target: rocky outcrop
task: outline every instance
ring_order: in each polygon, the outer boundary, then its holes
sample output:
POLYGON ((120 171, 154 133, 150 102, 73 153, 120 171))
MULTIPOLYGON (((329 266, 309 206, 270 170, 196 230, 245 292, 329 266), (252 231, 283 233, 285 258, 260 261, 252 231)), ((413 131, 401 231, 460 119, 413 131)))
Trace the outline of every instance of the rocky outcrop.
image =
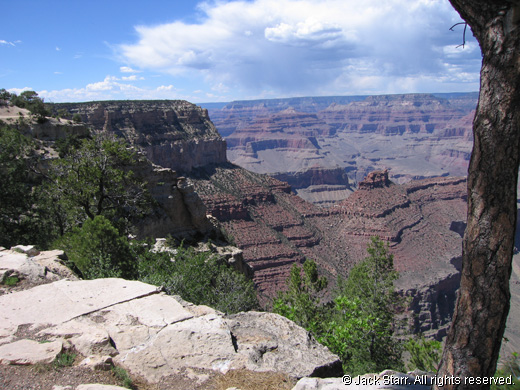
POLYGON ((192 240, 198 237, 218 235, 218 230, 206 216, 206 207, 196 193, 191 182, 184 177, 180 176, 170 168, 165 168, 151 164, 147 159, 142 159, 138 166, 134 169, 134 173, 146 182, 151 195, 155 201, 153 207, 152 212, 135 222, 137 237, 165 237, 169 235, 178 239, 192 240))
POLYGON ((292 390, 384 390, 430 390, 433 383, 433 375, 429 373, 417 371, 418 372, 410 372, 406 374, 390 370, 386 370, 378 374, 367 374, 354 377, 347 375, 342 378, 302 378, 292 390))
POLYGON ((292 264, 301 263, 307 258, 315 260, 321 271, 333 285, 338 275, 346 276, 351 266, 366 257, 366 248, 371 236, 378 236, 387 241, 394 256, 395 267, 401 274, 397 287, 404 293, 414 297, 410 309, 416 320, 411 324, 414 329, 438 336, 442 335, 450 321, 460 269, 455 259, 460 256, 462 236, 466 214, 466 182, 464 178, 436 178, 414 181, 401 185, 390 183, 386 172, 370 174, 362 188, 336 206, 323 210, 293 195, 286 185, 266 176, 258 175, 231 165, 218 167, 209 171, 196 171, 192 177, 196 189, 211 214, 218 220, 228 236, 243 252, 245 262, 252 268, 256 285, 263 303, 267 304, 277 291, 284 288, 292 264))
POLYGON ((388 173, 388 169, 383 171, 374 171, 368 174, 364 180, 359 183, 358 189, 363 190, 368 190, 378 188, 383 188, 388 187, 393 183, 389 180, 388 173))
POLYGON ((275 314, 255 312, 241 313, 228 317, 208 307, 193 305, 160 292, 156 287, 139 282, 119 279, 99 279, 88 281, 73 281, 63 280, 0 296, 0 364, 28 364, 27 355, 41 354, 40 362, 54 359, 63 348, 74 349, 85 358, 96 361, 96 357, 110 356, 117 365, 153 384, 187 369, 197 370, 194 379, 203 382, 211 372, 226 372, 233 369, 246 369, 259 372, 282 372, 296 378, 315 375, 340 375, 341 365, 337 357, 315 341, 306 331, 285 318, 275 314))
POLYGON ((343 168, 337 167, 333 168, 314 167, 298 172, 293 172, 273 173, 269 176, 288 183, 296 194, 305 200, 321 206, 330 206, 339 201, 349 196, 353 191, 348 179, 348 176, 343 168))
POLYGON ((133 145, 137 146, 146 152, 147 157, 155 164, 181 172, 188 172, 195 167, 199 167, 211 164, 224 163, 226 159, 226 143, 220 136, 209 118, 207 110, 185 101, 118 101, 75 103, 62 103, 52 105, 54 111, 65 110, 71 114, 79 114, 84 122, 89 125, 96 131, 114 133, 118 136, 123 137, 133 145))
MULTIPOLYGON (((216 126, 224 134, 228 144, 228 157, 230 161, 251 171, 273 175, 301 175, 308 169, 339 167, 345 171, 352 186, 358 183, 371 171, 388 169, 390 178, 398 183, 438 176, 461 176, 466 174, 472 145, 472 122, 478 94, 414 94, 361 97, 355 97, 343 101, 334 97, 318 100, 281 99, 270 101, 233 102, 223 108, 211 110, 210 115, 216 126)), ((320 203, 324 196, 314 198, 310 190, 306 196, 307 200, 320 203)), ((322 176, 323 181, 312 185, 335 185, 327 176, 322 176)), ((332 192, 336 191, 336 187, 328 187, 332 192)), ((350 195, 345 191, 343 199, 350 195)), ((330 198, 338 197, 339 192, 330 198)))

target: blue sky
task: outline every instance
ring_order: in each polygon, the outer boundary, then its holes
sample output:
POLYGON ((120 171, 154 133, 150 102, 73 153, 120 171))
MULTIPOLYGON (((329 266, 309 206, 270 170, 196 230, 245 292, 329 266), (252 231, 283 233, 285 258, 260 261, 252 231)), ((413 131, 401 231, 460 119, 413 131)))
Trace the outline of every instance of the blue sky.
POLYGON ((25 89, 36 90, 45 101, 62 102, 119 99, 185 99, 195 103, 298 96, 381 94, 423 92, 461 92, 478 90, 481 56, 479 46, 468 29, 466 47, 457 47, 462 41, 462 25, 449 32, 449 27, 462 20, 446 0, 283 0, 213 1, 163 0, 158 1, 110 0, 73 1, 69 0, 18 0, 3 2, 0 32, 0 87, 18 93, 25 89))

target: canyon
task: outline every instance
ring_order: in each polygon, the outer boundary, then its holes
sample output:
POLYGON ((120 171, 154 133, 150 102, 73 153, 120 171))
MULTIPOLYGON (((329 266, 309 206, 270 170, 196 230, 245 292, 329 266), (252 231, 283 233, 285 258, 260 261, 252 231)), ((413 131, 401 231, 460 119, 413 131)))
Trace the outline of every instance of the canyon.
POLYGON ((264 173, 291 183, 293 191, 306 200, 324 206, 329 206, 351 194, 353 189, 370 171, 388 169, 391 179, 398 183, 424 178, 443 176, 462 176, 466 174, 472 143, 472 122, 478 96, 477 92, 454 94, 420 94, 373 96, 297 98, 233 102, 221 107, 209 107, 210 117, 228 145, 227 157, 232 162, 253 172, 264 173))
MULTIPOLYGON (((445 97, 424 95, 337 99, 331 107, 329 99, 312 98, 229 105, 236 112, 235 121, 227 122, 227 140, 222 138, 210 119, 213 113, 184 101, 102 102, 59 104, 55 106, 81 115, 83 121, 95 131, 112 132, 125 138, 136 147, 156 166, 175 170, 177 179, 191 187, 190 196, 196 205, 187 215, 197 214, 202 224, 211 223, 229 241, 240 249, 247 268, 252 274, 262 303, 267 306, 278 290, 285 288, 285 281, 293 264, 302 263, 307 258, 315 260, 321 273, 329 278, 332 288, 337 277, 347 275, 350 267, 366 256, 366 246, 371 236, 377 235, 387 242, 400 276, 397 287, 410 299, 411 329, 441 339, 449 325, 460 278, 460 255, 466 215, 466 184, 464 175, 471 144, 470 120, 475 96, 463 94, 445 97), (263 164, 257 156, 284 155, 285 171, 267 175, 243 168, 227 160, 224 152, 227 141, 230 157, 234 148, 256 164, 263 164), (249 115, 270 136, 260 139, 254 130, 239 133, 241 120, 249 115), (272 109, 285 121, 293 117, 293 130, 274 118, 265 118, 272 109), (338 161, 341 148, 348 152, 341 157, 343 164, 327 165, 323 161, 338 161), (342 118, 355 112, 359 113, 357 125, 342 118), (347 157, 354 140, 363 147, 363 153, 356 149, 347 157), (300 190, 317 197, 308 199, 296 195, 300 190), (292 168, 291 164, 307 164, 306 169, 292 168), (328 154, 324 149, 324 138, 331 145, 328 154), (372 118, 372 128, 365 125, 372 118), (333 146, 339 155, 332 154, 333 146), (314 165, 308 161, 321 161, 314 165)), ((155 232, 152 224, 147 234, 164 237, 165 229, 155 232)), ((278 164, 276 158, 266 158, 267 163, 278 164)))

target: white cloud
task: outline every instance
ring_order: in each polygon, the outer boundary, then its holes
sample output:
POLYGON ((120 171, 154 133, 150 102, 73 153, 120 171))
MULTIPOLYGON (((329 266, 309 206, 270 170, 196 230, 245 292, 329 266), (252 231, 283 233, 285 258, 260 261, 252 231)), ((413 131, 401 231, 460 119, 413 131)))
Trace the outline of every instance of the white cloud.
POLYGON ((34 89, 29 87, 25 87, 21 88, 13 88, 7 89, 8 92, 17 94, 18 95, 25 91, 34 91, 34 89))
POLYGON ((131 67, 125 66, 121 66, 120 68, 120 72, 125 73, 139 73, 140 71, 132 69, 131 67))
POLYGON ((0 40, 0 45, 16 46, 14 42, 12 42, 4 40, 0 40))
MULTIPOLYGON (((174 75, 197 74, 213 87, 221 91, 228 90, 238 94, 260 95, 273 93, 278 95, 315 94, 317 90, 327 94, 336 93, 347 94, 361 92, 364 83, 383 92, 392 90, 402 84, 406 88, 436 87, 434 80, 442 84, 444 76, 456 67, 461 73, 460 82, 465 83, 469 79, 462 74, 478 74, 480 55, 478 47, 468 30, 468 47, 454 50, 462 38, 461 34, 448 29, 461 19, 446 0, 260 0, 244 1, 206 1, 198 6, 204 17, 197 25, 178 21, 172 23, 152 26, 137 26, 138 41, 133 44, 119 45, 118 50, 127 63, 140 68, 174 75)), ((448 85, 456 89, 466 86, 453 81, 448 85)), ((477 89, 479 84, 472 81, 471 89, 477 89)))
POLYGON ((137 75, 133 75, 129 76, 123 76, 121 79, 125 81, 132 81, 143 80, 146 78, 142 77, 138 77, 137 75))
MULTIPOLYGON (((59 90, 45 90, 37 91, 39 95, 47 101, 58 102, 76 102, 102 100, 130 100, 135 99, 139 100, 146 99, 183 99, 192 101, 195 95, 184 94, 172 85, 163 85, 153 88, 141 88, 127 82, 121 82, 122 80, 114 76, 108 75, 101 81, 87 84, 84 88, 71 88, 59 90)), ((18 94, 31 88, 24 88, 22 89, 9 90, 18 94)))

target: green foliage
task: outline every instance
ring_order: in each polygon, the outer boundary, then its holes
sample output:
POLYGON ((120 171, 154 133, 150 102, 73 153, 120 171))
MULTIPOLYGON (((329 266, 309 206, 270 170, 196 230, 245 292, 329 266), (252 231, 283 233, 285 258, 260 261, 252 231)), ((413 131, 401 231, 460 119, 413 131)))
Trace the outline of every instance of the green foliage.
POLYGON ((73 365, 76 357, 76 354, 69 352, 64 351, 58 354, 53 362, 53 364, 55 368, 68 367, 73 365))
POLYGON ((47 120, 46 117, 51 115, 45 106, 44 102, 38 95, 35 91, 23 91, 18 97, 15 93, 10 95, 10 100, 12 104, 19 107, 27 109, 34 115, 38 123, 43 123, 47 120))
POLYGON ((81 115, 77 113, 75 113, 72 117, 72 121, 75 123, 80 123, 82 122, 81 115))
POLYGON ((39 193, 35 190, 39 184, 35 172, 36 159, 33 150, 35 146, 16 129, 5 125, 0 130, 0 246, 9 247, 19 244, 32 244, 44 246, 52 229, 49 228, 50 220, 39 193))
POLYGON ((0 91, 0 100, 4 102, 9 102, 11 99, 12 94, 8 92, 5 88, 1 88, 0 91))
POLYGON ((307 259, 303 266, 303 276, 302 270, 296 263, 292 265, 290 275, 287 281, 287 291, 279 292, 278 296, 273 302, 273 311, 286 317, 315 334, 320 334, 322 330, 323 320, 326 315, 327 308, 321 304, 318 293, 327 286, 327 279, 323 277, 318 277, 317 265, 314 261, 307 259))
POLYGON ((16 285, 20 280, 17 276, 8 276, 4 278, 3 283, 4 285, 9 286, 11 287, 16 285))
POLYGON ((84 139, 80 141, 80 146, 76 148, 69 144, 64 152, 64 158, 53 161, 49 174, 50 180, 47 184, 46 191, 52 202, 55 219, 62 234, 79 225, 87 218, 92 219, 97 215, 103 215, 108 219, 123 233, 127 233, 132 220, 141 216, 148 212, 151 202, 151 198, 145 188, 145 183, 135 177, 132 169, 137 163, 137 156, 122 140, 114 138, 97 136, 92 139, 84 139))
POLYGON ((130 279, 137 277, 136 263, 128 241, 126 237, 120 235, 119 231, 103 215, 97 215, 92 220, 87 219, 81 227, 76 227, 57 242, 57 246, 65 251, 69 259, 72 263, 81 273, 85 279, 91 279, 109 277, 120 277, 130 279))
POLYGON ((505 384, 501 385, 497 384, 491 384, 491 390, 520 390, 520 358, 518 353, 513 352, 510 357, 506 360, 496 372, 495 374, 495 378, 507 378, 512 377, 512 384, 505 384))
POLYGON ((123 387, 130 389, 134 389, 135 388, 132 380, 125 369, 121 367, 113 366, 112 371, 118 380, 122 383, 123 387))
POLYGON ((185 248, 179 246, 173 260, 167 253, 154 253, 147 251, 143 251, 138 255, 139 280, 163 287, 168 294, 179 295, 184 299, 195 304, 204 304, 226 313, 233 313, 255 309, 258 305, 253 283, 242 274, 229 267, 209 252, 198 252, 191 248, 185 248))
POLYGON ((437 366, 441 359, 442 355, 442 343, 435 340, 427 340, 421 335, 420 337, 410 338, 404 345, 405 350, 409 352, 410 356, 410 360, 407 367, 409 371, 417 369, 424 371, 436 373, 438 368, 437 366))
POLYGON ((333 320, 327 325, 327 331, 322 339, 333 351, 342 357, 345 371, 354 375, 366 372, 376 372, 389 368, 398 370, 403 368, 401 357, 402 349, 401 343, 393 337, 395 325, 394 318, 400 301, 394 290, 394 281, 399 277, 393 266, 393 256, 388 251, 388 247, 377 237, 372 237, 367 249, 368 256, 352 268, 346 281, 340 284, 339 294, 335 300, 335 310, 333 320))
POLYGON ((393 281, 399 276, 393 267, 393 258, 388 249, 379 238, 373 238, 367 249, 368 255, 366 259, 352 268, 346 281, 338 281, 339 287, 331 309, 319 301, 318 292, 326 286, 326 279, 318 277, 316 264, 308 259, 304 264, 303 271, 295 264, 287 281, 288 290, 280 293, 273 303, 273 311, 285 316, 312 332, 316 338, 341 358, 345 372, 354 375, 370 372, 378 372, 384 369, 403 369, 401 358, 402 347, 400 342, 394 338, 394 320, 400 301, 394 291, 393 281))
POLYGON ((66 119, 70 116, 70 114, 66 109, 60 108, 57 112, 57 118, 61 118, 66 119))
POLYGON ((55 141, 55 147, 58 152, 60 158, 64 158, 68 155, 75 150, 80 149, 83 138, 77 135, 73 134, 63 138, 59 139, 55 141))

